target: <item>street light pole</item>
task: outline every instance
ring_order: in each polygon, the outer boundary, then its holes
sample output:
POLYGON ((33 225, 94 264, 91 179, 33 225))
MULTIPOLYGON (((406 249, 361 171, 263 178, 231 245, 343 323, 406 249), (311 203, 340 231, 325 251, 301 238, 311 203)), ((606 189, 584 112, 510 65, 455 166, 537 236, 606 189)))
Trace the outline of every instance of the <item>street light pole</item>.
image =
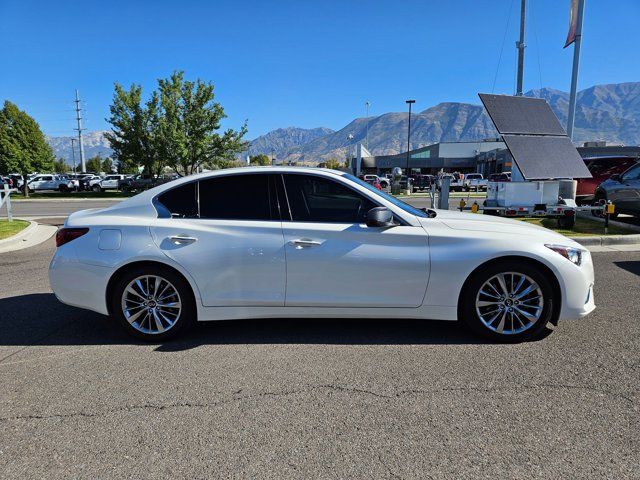
MULTIPOLYGON (((349 133, 347 137, 348 147, 347 145, 348 150, 347 154, 348 158, 349 169, 351 169, 352 173, 354 173, 353 162, 353 158, 351 152, 351 142, 354 138, 353 134, 349 133)), ((357 166, 356 169, 356 173, 357 171, 357 166)))
POLYGON ((525 43, 525 33, 526 11, 526 0, 521 0, 521 11, 520 34, 519 41, 515 43, 518 51, 517 82, 516 96, 523 96, 523 83, 524 61, 524 55, 526 46, 525 43))
POLYGON ((369 112, 370 102, 366 100, 365 104, 366 110, 366 135, 365 144, 368 151, 369 145, 368 145, 369 125, 369 112))
POLYGON ((73 170, 74 174, 76 174, 76 170, 75 153, 75 145, 74 145, 76 140, 75 138, 71 138, 71 144, 72 154, 73 170))
POLYGON ((406 100, 406 102, 409 106, 408 129, 407 144, 406 167, 407 185, 407 189, 409 189, 409 168, 410 150, 410 146, 411 124, 411 114, 412 104, 415 103, 415 100, 406 100))

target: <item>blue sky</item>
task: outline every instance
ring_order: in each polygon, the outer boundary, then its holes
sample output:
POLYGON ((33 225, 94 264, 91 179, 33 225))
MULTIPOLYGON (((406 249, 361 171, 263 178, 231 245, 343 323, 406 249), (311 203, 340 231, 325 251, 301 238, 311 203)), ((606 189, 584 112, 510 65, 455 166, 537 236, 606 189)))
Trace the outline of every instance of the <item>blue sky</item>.
MULTIPOLYGON (((218 99, 229 114, 224 126, 236 127, 248 118, 250 138, 286 126, 341 128, 355 117, 364 115, 364 101, 371 101, 370 115, 405 110, 405 98, 416 98, 415 112, 443 101, 478 102, 477 92, 490 92, 497 73, 495 93, 514 93, 515 49, 519 17, 520 0, 270 1, 93 1, 77 2, 63 1, 0 0, 0 99, 10 99, 34 116, 48 135, 68 135, 74 132, 73 94, 78 87, 84 102, 87 129, 105 129, 114 82, 142 84, 149 92, 158 77, 166 77, 175 69, 183 69, 188 77, 214 81, 218 99), (497 62, 506 32, 500 69, 497 62)), ((639 0, 587 0, 580 86, 640 80, 640 44, 637 21, 640 17, 639 0)), ((530 0, 526 58, 525 90, 546 86, 568 91, 573 47, 562 50, 567 31, 569 0, 530 0)))

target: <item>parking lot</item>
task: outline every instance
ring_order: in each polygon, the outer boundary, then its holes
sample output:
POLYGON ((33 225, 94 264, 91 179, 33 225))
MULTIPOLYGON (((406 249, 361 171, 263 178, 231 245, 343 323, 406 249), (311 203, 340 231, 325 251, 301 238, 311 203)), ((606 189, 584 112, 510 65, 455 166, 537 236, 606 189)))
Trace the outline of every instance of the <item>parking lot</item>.
MULTIPOLYGON (((45 272, 55 247, 52 239, 36 247, 0 255, 0 381, 0 478, 198 477, 203 478, 459 478, 464 477, 637 478, 640 451, 638 406, 640 329, 637 307, 640 290, 640 252, 595 253, 597 310, 584 320, 561 323, 552 334, 539 341, 516 345, 489 344, 466 333, 454 323, 386 320, 259 320, 201 324, 177 341, 163 345, 138 344, 125 335, 104 316, 62 305, 52 295, 45 272)), ((55 207, 54 214, 63 215, 71 207, 55 207)))

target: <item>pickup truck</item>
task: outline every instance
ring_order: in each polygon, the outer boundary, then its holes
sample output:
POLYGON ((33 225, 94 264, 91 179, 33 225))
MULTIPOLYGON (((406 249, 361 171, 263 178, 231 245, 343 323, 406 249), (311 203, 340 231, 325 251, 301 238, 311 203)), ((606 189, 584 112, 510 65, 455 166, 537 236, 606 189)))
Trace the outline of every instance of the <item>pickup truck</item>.
POLYGON ((464 184, 464 191, 476 191, 486 190, 488 181, 484 178, 482 174, 478 173, 470 173, 465 175, 464 184))
POLYGON ((464 183, 463 179, 461 175, 457 173, 446 173, 442 175, 438 178, 437 187, 439 191, 442 185, 442 181, 445 177, 450 179, 450 184, 449 188, 451 192, 462 191, 464 187, 464 183))
POLYGON ((75 190, 76 188, 75 182, 65 176, 50 174, 45 174, 43 175, 38 175, 34 177, 28 182, 27 186, 30 192, 46 190, 52 190, 64 192, 67 191, 75 190))

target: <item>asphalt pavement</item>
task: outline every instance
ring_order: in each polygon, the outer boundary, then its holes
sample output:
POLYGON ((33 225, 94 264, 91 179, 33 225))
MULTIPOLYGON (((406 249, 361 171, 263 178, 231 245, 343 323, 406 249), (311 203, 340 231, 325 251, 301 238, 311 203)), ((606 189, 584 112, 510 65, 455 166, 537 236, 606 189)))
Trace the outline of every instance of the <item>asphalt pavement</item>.
POLYGON ((50 291, 45 270, 55 248, 52 239, 36 247, 0 256, 0 478, 431 478, 638 478, 639 438, 640 329, 638 302, 640 291, 640 253, 595 253, 597 311, 582 320, 563 322, 545 339, 517 345, 490 344, 467 334, 457 323, 389 320, 268 320, 220 322, 199 325, 175 342, 161 345, 138 344, 123 334, 107 317, 60 304, 50 291))

